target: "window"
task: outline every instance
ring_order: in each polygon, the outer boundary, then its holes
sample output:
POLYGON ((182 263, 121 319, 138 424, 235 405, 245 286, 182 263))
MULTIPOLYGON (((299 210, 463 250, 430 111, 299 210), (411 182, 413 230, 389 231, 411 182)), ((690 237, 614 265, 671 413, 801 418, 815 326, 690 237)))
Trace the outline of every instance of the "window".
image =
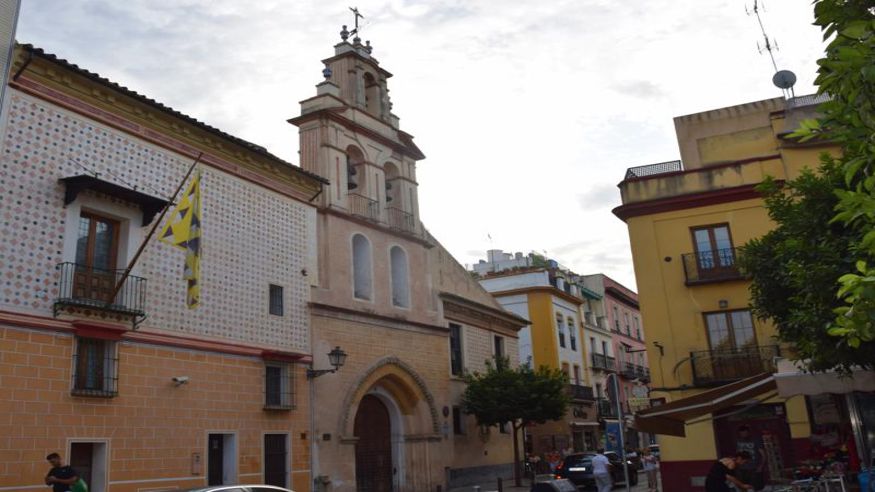
POLYGON ((401 248, 397 246, 393 246, 390 250, 391 283, 392 291, 392 302, 394 306, 399 307, 406 308, 410 306, 410 301, 408 279, 408 265, 406 252, 401 248))
POLYGON ((573 318, 567 318, 567 324, 569 331, 569 337, 570 347, 572 351, 576 351, 576 338, 575 333, 577 328, 574 322, 573 318))
POLYGON ((594 354, 598 353, 597 348, 596 340, 594 337, 590 337, 591 352, 594 354))
POLYGON ((634 316, 633 318, 634 328, 636 333, 636 337, 638 340, 642 340, 641 330, 640 326, 640 322, 638 316, 634 316))
POLYGON ((372 300, 372 277, 371 248, 370 243, 366 237, 360 234, 355 234, 352 239, 353 257, 353 280, 354 298, 362 300, 372 300))
POLYGON ((573 368, 573 378, 574 384, 579 385, 580 385, 580 366, 578 365, 574 365, 573 368))
POLYGON ((368 112, 374 116, 381 117, 380 87, 374 76, 371 74, 366 72, 364 75, 365 99, 365 106, 368 112))
POLYGON ((696 253, 698 266, 700 270, 706 270, 718 268, 728 268, 734 266, 734 256, 728 224, 715 225, 705 226, 691 229, 696 253))
POLYGON ((605 356, 609 356, 608 345, 609 344, 605 341, 602 341, 602 352, 605 356))
POLYGON ((504 338, 500 336, 494 335, 494 355, 496 359, 500 358, 505 357, 504 342, 504 338))
POLYGON ((96 396, 111 397, 117 395, 117 370, 118 360, 116 356, 116 342, 108 340, 87 338, 77 338, 76 349, 74 356, 74 369, 72 394, 83 396, 96 396))
POLYGON ((627 336, 631 335, 630 321, 629 314, 629 313, 624 311, 625 331, 625 332, 627 336))
POLYGON ((562 371, 565 375, 568 381, 569 379, 570 381, 570 373, 569 364, 564 362, 563 362, 561 366, 562 371))
POLYGON ((603 388, 601 383, 596 383, 595 387, 596 393, 596 397, 600 399, 603 398, 603 388))
POLYGON ((453 430, 455 435, 465 435, 464 426, 463 415, 459 406, 453 406, 452 410, 453 430))
POLYGON ((504 434, 508 434, 509 432, 508 428, 507 423, 502 423, 498 425, 498 429, 500 433, 504 434))
POLYGON ((269 312, 273 315, 283 316, 283 287, 281 286, 270 284, 269 287, 269 312))
POLYGON ((560 347, 564 348, 566 347, 564 327, 564 323, 562 315, 557 315, 556 320, 557 324, 558 332, 559 343, 560 347))
POLYGON ((711 350, 734 350, 753 347, 757 345, 752 318, 749 310, 734 311, 711 313, 705 314, 708 337, 711 350))
POLYGON ((288 364, 273 362, 265 364, 265 394, 264 409, 274 409, 285 410, 293 408, 293 387, 291 373, 291 368, 288 364))
POLYGON ((115 288, 117 259, 120 226, 117 221, 95 214, 83 211, 79 218, 76 248, 76 264, 73 282, 73 298, 109 302, 115 288))
POLYGON ((364 161, 364 156, 360 150, 353 146, 348 146, 346 153, 347 187, 348 191, 356 190, 360 184, 359 176, 360 166, 364 161))
POLYGON ((620 325, 619 312, 617 307, 613 305, 613 316, 615 328, 615 331, 618 332, 620 331, 620 325))
POLYGON ((451 366, 451 374, 455 376, 462 376, 463 372, 462 353, 461 326, 456 324, 451 323, 449 326, 450 328, 450 344, 451 366))

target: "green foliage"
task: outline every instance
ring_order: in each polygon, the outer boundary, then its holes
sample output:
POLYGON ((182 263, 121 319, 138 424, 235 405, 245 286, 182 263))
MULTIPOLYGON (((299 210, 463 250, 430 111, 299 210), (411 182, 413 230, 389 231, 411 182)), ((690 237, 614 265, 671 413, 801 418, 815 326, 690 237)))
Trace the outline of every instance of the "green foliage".
POLYGON ((512 423, 516 429, 532 423, 543 423, 549 420, 558 420, 564 416, 570 401, 566 391, 567 377, 562 371, 541 366, 536 371, 527 364, 512 369, 507 358, 500 358, 493 363, 487 363, 486 373, 474 373, 466 376, 467 387, 462 398, 462 403, 464 412, 475 416, 479 425, 490 426, 512 423))
POLYGON ((846 252, 847 258, 837 279, 837 296, 842 302, 834 310, 835 319, 828 328, 828 332, 850 348, 860 348, 875 340, 875 8, 870 0, 815 0, 815 24, 821 27, 825 41, 829 41, 825 57, 818 61, 818 93, 831 95, 831 100, 818 108, 822 115, 818 121, 807 121, 792 135, 801 140, 827 139, 841 145, 842 156, 833 160, 842 172, 843 183, 836 187, 837 200, 833 221, 843 224, 857 232, 857 236, 846 252))
POLYGON ((765 235, 746 244, 739 259, 742 269, 752 278, 751 293, 753 310, 758 317, 774 321, 778 330, 778 340, 793 344, 797 351, 797 357, 808 362, 809 369, 819 371, 834 369, 846 371, 857 365, 871 366, 875 360, 875 343, 865 342, 854 346, 835 336, 835 310, 842 307, 842 301, 836 297, 834 289, 842 273, 853 267, 852 251, 860 237, 859 232, 841 222, 833 221, 834 209, 839 200, 835 190, 844 186, 843 168, 826 155, 818 173, 805 171, 798 178, 782 185, 769 178, 757 188, 764 196, 769 215, 777 227, 765 235))

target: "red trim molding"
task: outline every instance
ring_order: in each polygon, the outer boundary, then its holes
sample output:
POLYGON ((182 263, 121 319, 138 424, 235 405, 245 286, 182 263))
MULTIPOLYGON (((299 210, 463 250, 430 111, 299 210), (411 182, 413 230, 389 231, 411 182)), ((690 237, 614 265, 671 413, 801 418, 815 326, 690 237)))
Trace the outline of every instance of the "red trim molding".
MULTIPOLYGON (((700 207, 751 199, 762 198, 761 194, 755 190, 756 184, 735 187, 682 195, 622 205, 612 209, 613 214, 624 221, 632 217, 700 207)), ((775 180, 780 185, 784 180, 775 180)))
POLYGON ((303 353, 285 352, 255 346, 223 341, 209 340, 155 332, 134 331, 125 326, 90 320, 61 320, 44 316, 23 314, 0 310, 0 325, 4 325, 50 331, 71 333, 84 337, 126 341, 226 354, 302 363, 312 362, 312 355, 303 353))

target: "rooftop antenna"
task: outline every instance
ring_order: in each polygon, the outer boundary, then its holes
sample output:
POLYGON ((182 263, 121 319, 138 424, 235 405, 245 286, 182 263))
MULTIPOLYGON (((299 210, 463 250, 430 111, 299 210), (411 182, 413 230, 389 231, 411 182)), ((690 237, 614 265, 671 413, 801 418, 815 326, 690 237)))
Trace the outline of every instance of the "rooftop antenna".
MULTIPOLYGON (((785 98, 795 97, 795 93, 793 87, 796 81, 796 77, 794 73, 788 70, 778 70, 777 64, 775 59, 774 52, 779 50, 776 40, 769 38, 764 27, 760 13, 760 7, 759 0, 754 0, 752 11, 746 8, 747 15, 754 15, 757 19, 764 41, 763 47, 757 41, 757 47, 760 54, 767 51, 772 63, 775 73, 772 79, 774 85, 782 90, 785 98)), ((761 10, 765 11, 764 3, 761 10)))

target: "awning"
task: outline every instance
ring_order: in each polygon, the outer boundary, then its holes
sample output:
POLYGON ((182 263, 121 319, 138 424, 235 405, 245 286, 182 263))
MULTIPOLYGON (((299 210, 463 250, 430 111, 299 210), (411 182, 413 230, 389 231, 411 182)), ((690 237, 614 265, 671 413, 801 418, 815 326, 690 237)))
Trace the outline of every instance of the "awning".
POLYGON ((600 426, 599 422, 581 421, 573 421, 569 424, 574 427, 581 427, 592 426, 596 427, 600 426))
POLYGON ((757 396, 776 389, 775 380, 772 373, 763 373, 759 375, 709 390, 699 394, 671 402, 642 411, 637 414, 635 420, 635 428, 640 431, 681 437, 685 437, 685 422, 689 420, 722 410, 737 404, 752 400, 757 396))
POLYGON ((143 213, 142 226, 146 226, 153 221, 155 215, 169 204, 167 200, 142 193, 136 190, 128 188, 87 175, 78 175, 59 179, 66 187, 65 191, 64 204, 68 205, 75 200, 81 191, 90 190, 101 193, 138 205, 143 213))
POLYGON ((862 370, 854 371, 850 376, 844 376, 832 371, 821 373, 808 373, 801 370, 788 360, 783 360, 778 362, 778 372, 774 375, 779 395, 783 397, 788 397, 796 395, 813 395, 826 393, 839 394, 850 393, 856 391, 875 391, 875 372, 862 370))

